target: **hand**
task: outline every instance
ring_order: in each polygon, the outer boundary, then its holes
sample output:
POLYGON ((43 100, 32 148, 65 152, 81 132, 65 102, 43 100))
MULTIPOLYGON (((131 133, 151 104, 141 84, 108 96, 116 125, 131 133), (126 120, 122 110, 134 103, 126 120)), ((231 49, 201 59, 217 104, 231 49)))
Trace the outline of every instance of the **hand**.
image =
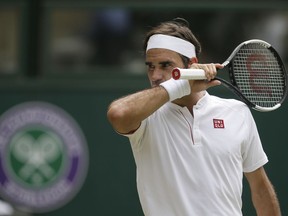
POLYGON ((206 80, 190 80, 191 92, 199 92, 207 89, 211 87, 216 86, 221 84, 221 82, 217 80, 213 80, 217 74, 217 70, 220 69, 222 69, 224 66, 218 63, 214 64, 215 63, 207 64, 201 64, 195 63, 191 65, 191 68, 196 69, 203 69, 207 78, 206 80))

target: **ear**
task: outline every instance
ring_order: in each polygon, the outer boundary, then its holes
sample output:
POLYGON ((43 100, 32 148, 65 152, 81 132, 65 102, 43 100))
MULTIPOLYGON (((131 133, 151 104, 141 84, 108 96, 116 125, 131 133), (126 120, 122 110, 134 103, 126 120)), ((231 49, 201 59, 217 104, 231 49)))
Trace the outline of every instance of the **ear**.
POLYGON ((192 64, 197 63, 198 63, 198 61, 197 57, 193 57, 190 59, 189 66, 190 68, 192 64))

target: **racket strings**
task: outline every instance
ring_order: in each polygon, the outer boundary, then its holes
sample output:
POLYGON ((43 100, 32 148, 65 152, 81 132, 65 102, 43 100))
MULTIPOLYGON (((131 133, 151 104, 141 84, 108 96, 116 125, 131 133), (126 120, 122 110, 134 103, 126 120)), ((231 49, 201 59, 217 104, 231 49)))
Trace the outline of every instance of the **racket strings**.
POLYGON ((284 94, 285 88, 286 83, 285 82, 284 72, 282 67, 279 63, 277 56, 269 49, 259 44, 247 44, 240 48, 240 49, 233 59, 233 63, 234 79, 238 87, 242 93, 248 100, 257 105, 263 107, 272 107, 277 104, 282 100, 284 94))

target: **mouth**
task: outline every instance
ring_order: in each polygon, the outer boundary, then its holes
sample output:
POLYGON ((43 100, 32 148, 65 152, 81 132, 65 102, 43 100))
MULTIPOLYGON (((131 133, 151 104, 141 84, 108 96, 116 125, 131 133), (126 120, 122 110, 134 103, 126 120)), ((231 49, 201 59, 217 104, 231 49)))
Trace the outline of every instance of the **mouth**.
POLYGON ((151 84, 152 88, 157 87, 163 82, 166 80, 158 80, 156 81, 152 81, 151 84))
POLYGON ((152 84, 151 87, 154 88, 159 86, 160 85, 152 84))

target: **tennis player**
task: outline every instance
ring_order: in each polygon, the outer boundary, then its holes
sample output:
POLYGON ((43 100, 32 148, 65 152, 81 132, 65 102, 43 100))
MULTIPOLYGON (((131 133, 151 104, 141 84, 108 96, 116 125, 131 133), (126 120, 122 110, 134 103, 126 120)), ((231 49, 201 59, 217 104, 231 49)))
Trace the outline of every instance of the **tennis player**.
POLYGON ((206 90, 221 83, 215 80, 211 81, 217 73, 217 69, 222 68, 221 64, 199 64, 198 60, 201 49, 200 44, 191 31, 186 21, 178 18, 172 21, 164 22, 148 31, 144 45, 146 56, 147 74, 151 84, 152 88, 141 91, 121 98, 111 103, 107 113, 109 121, 117 132, 129 138, 137 168, 137 187, 142 207, 146 216, 242 216, 242 202, 241 198, 243 174, 247 179, 251 190, 252 200, 258 216, 281 216, 279 203, 272 185, 269 180, 263 167, 268 161, 260 140, 256 125, 249 109, 244 103, 233 99, 223 99, 209 94, 206 90), (204 69, 207 79, 206 81, 171 80, 171 72, 174 67, 204 69))

